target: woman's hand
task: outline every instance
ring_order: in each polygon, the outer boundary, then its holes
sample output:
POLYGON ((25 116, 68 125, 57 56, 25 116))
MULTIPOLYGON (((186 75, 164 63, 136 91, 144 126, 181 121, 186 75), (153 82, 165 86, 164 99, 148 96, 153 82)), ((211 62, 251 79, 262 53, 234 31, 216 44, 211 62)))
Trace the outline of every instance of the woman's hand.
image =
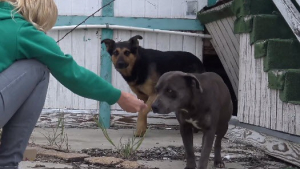
POLYGON ((119 104, 119 105, 124 111, 134 113, 139 112, 146 108, 147 108, 147 106, 144 102, 140 100, 136 97, 133 95, 129 93, 121 91, 121 96, 117 103, 119 104))

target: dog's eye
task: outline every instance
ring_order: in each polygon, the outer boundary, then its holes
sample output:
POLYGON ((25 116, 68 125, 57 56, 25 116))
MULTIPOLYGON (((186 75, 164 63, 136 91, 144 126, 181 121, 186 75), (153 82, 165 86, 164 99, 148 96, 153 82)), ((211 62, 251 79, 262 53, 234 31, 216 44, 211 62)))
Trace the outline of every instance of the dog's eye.
POLYGON ((129 56, 130 54, 130 52, 129 51, 125 51, 124 54, 125 56, 129 56))
POLYGON ((173 91, 174 90, 168 89, 168 93, 172 93, 173 91))
POLYGON ((119 52, 117 50, 113 52, 113 55, 117 56, 118 54, 119 56, 119 52))

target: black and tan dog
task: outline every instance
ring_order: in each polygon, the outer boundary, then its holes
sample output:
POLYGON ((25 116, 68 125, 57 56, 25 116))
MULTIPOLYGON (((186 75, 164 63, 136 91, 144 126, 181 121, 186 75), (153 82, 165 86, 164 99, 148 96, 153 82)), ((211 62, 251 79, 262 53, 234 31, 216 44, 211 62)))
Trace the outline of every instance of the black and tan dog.
POLYGON ((136 94, 138 98, 142 100, 148 105, 147 109, 143 111, 138 113, 137 126, 135 134, 137 136, 143 136, 147 128, 147 116, 151 109, 152 102, 154 101, 156 96, 154 88, 160 76, 165 73, 171 71, 180 71, 192 73, 200 73, 204 72, 204 68, 202 62, 194 55, 188 52, 176 51, 170 51, 164 52, 156 50, 151 49, 147 49, 140 47, 138 39, 142 39, 142 36, 138 35, 131 37, 128 41, 118 42, 116 43, 113 39, 107 39, 100 41, 105 43, 107 50, 107 52, 111 55, 113 64, 116 69, 123 77, 130 87, 132 91, 136 94))
POLYGON ((228 123, 232 115, 233 107, 230 93, 228 88, 220 76, 215 73, 209 72, 198 74, 185 73, 178 71, 171 71, 173 72, 168 72, 162 75, 157 83, 156 89, 157 97, 152 106, 153 112, 161 114, 167 114, 171 112, 175 112, 180 125, 180 131, 185 149, 187 161, 186 168, 184 169, 194 169, 196 166, 193 144, 193 128, 202 129, 203 131, 202 146, 201 155, 198 167, 198 169, 206 169, 207 167, 210 154, 214 140, 215 140, 214 149, 215 158, 214 163, 216 167, 221 168, 225 167, 221 157, 221 142, 228 129, 228 123))

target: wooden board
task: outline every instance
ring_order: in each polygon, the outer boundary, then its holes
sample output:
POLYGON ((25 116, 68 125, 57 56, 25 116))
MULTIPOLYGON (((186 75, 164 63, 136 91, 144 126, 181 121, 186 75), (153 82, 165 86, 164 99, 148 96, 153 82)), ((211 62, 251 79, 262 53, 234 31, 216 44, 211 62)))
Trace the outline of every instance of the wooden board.
POLYGON ((233 140, 238 141, 245 144, 249 144, 255 147, 259 148, 268 154, 276 158, 283 160, 300 167, 300 145, 295 143, 280 139, 263 134, 259 133, 255 131, 243 128, 242 127, 230 126, 227 133, 225 136, 226 137, 231 139, 229 140, 233 140))
MULTIPOLYGON (((300 13, 294 5, 291 0, 283 0, 277 1, 279 0, 273 0, 274 3, 279 10, 282 15, 289 26, 300 43, 300 13)), ((297 2, 299 5, 299 0, 297 2)))
MULTIPOLYGON (((236 96, 238 95, 239 75, 239 50, 240 46, 239 41, 239 35, 235 35, 233 32, 233 23, 235 18, 234 17, 232 18, 227 18, 217 21, 209 23, 205 25, 207 29, 213 38, 212 42, 215 49, 219 56, 220 58, 222 54, 223 60, 221 57, 220 59, 233 87, 236 96)), ((221 7, 216 7, 219 8, 221 7)))

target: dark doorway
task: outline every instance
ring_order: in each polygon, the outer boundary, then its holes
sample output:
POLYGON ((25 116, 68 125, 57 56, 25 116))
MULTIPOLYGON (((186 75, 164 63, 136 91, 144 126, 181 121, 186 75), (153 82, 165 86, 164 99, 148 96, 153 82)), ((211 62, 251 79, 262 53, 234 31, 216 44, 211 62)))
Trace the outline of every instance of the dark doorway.
POLYGON ((214 49, 211 44, 209 40, 210 39, 203 39, 203 63, 206 70, 206 71, 210 72, 214 72, 220 75, 221 76, 228 87, 230 91, 232 100, 233 102, 233 109, 234 107, 233 114, 235 116, 237 116, 237 103, 238 105, 237 97, 234 92, 232 85, 220 60, 214 49))

